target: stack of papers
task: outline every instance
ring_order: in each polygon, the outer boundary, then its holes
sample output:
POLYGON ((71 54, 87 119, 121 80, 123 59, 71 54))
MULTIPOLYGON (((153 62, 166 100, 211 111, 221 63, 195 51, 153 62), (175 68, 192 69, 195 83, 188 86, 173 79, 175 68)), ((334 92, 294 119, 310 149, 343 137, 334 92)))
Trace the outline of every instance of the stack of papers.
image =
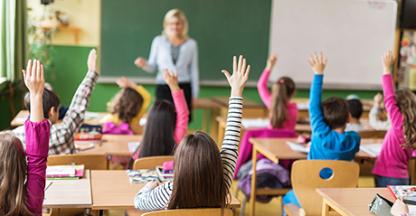
POLYGON ((380 154, 381 150, 382 144, 362 144, 364 145, 360 145, 360 150, 368 154, 373 157, 377 157, 380 154))
POLYGON ((270 122, 270 120, 269 119, 257 118, 255 119, 243 119, 242 122, 242 126, 245 128, 265 128, 269 126, 270 122))

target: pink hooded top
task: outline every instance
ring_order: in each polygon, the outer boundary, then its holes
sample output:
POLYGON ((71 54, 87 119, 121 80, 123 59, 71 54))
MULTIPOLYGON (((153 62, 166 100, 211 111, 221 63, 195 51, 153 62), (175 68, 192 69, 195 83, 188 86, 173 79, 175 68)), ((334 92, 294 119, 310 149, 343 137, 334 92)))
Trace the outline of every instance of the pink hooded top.
POLYGON ((403 130, 404 118, 399 109, 396 102, 395 97, 395 92, 393 84, 393 79, 391 74, 387 74, 382 77, 382 82, 384 97, 384 101, 386 110, 391 123, 391 127, 386 133, 380 154, 377 158, 373 171, 373 173, 379 176, 395 178, 409 178, 408 169, 408 162, 412 154, 412 150, 403 148, 401 144, 405 143, 404 131, 403 130))
POLYGON ((48 120, 44 120, 40 122, 32 122, 28 120, 25 123, 25 132, 27 164, 27 180, 26 184, 27 204, 28 209, 35 215, 38 216, 42 215, 42 206, 44 198, 46 177, 47 160, 49 148, 50 128, 50 124, 48 120))
MULTIPOLYGON (((272 94, 268 88, 267 84, 271 73, 271 71, 266 69, 267 70, 264 70, 257 84, 257 88, 260 96, 263 102, 268 109, 271 109, 272 103, 272 94)), ((288 114, 287 119, 282 128, 280 129, 295 130, 298 113, 298 111, 296 103, 289 102, 287 105, 287 110, 288 114)), ((269 126, 270 130, 272 127, 270 124, 269 126)))

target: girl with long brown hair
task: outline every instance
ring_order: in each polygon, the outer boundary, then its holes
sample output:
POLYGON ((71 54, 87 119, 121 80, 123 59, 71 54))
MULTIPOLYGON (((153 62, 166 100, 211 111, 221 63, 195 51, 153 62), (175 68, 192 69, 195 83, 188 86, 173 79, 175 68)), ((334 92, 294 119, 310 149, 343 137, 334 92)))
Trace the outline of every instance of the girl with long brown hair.
POLYGON ((387 112, 391 125, 385 136, 381 151, 376 161, 373 172, 376 176, 376 187, 385 187, 388 185, 409 185, 408 163, 416 147, 416 96, 408 89, 402 89, 395 91, 393 81, 393 77, 391 73, 395 60, 391 51, 389 51, 383 56, 384 72, 382 85, 383 87, 385 108, 387 112))
POLYGON ((155 182, 151 182, 139 191, 135 198, 135 207, 141 210, 151 211, 152 210, 186 208, 221 208, 226 207, 228 199, 227 198, 231 184, 237 158, 241 124, 243 102, 242 93, 248 78, 250 66, 246 66, 246 60, 240 55, 238 63, 235 56, 233 60, 233 74, 223 71, 231 87, 231 96, 229 100, 229 106, 226 130, 221 149, 219 150, 214 140, 209 137, 205 132, 197 132, 186 137, 178 147, 175 154, 174 180, 160 185, 155 182))
POLYGON ((270 124, 270 128, 278 128, 291 130, 295 129, 298 113, 297 104, 290 101, 295 92, 296 86, 293 80, 289 77, 284 76, 279 78, 272 86, 272 92, 268 88, 268 81, 271 73, 277 61, 277 55, 271 55, 268 60, 266 67, 263 72, 258 82, 257 87, 260 96, 263 102, 269 110, 270 124))
POLYGON ((43 106, 44 77, 43 72, 43 66, 38 60, 32 61, 29 60, 26 71, 23 71, 24 77, 24 81, 29 90, 31 99, 30 110, 30 118, 25 123, 26 149, 26 153, 21 142, 12 132, 0 132, 0 215, 10 216, 19 215, 34 215, 38 216, 42 215, 42 205, 44 196, 46 165, 48 155, 48 151, 50 132, 50 124, 48 120, 44 119, 43 106))

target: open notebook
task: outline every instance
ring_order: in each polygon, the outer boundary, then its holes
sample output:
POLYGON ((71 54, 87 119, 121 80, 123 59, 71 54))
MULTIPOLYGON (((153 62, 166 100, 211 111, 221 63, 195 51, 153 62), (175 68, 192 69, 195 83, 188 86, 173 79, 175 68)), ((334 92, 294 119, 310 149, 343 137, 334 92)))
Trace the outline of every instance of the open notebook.
POLYGON ((382 144, 362 144, 364 145, 360 145, 360 150, 374 157, 376 157, 380 154, 381 150, 382 144))
POLYGON ((294 151, 304 153, 309 153, 310 147, 309 148, 310 144, 309 143, 307 144, 303 144, 295 142, 288 141, 287 143, 290 148, 294 151))

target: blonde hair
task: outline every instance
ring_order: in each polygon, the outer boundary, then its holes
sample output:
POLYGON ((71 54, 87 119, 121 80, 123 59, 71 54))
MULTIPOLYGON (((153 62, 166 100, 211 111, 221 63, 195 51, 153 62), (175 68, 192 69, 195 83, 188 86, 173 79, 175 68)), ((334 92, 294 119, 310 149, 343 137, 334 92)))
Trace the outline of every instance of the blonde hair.
POLYGON ((416 96, 408 89, 403 89, 396 91, 395 97, 397 105, 400 111, 404 118, 404 123, 403 127, 405 139, 405 144, 404 142, 403 147, 407 148, 411 148, 415 149, 416 147, 416 123, 415 125, 416 117, 416 112, 415 114, 416 106, 416 96))
POLYGON ((180 20, 183 23, 184 27, 183 31, 181 36, 185 39, 189 38, 188 37, 188 21, 186 16, 184 12, 179 9, 170 9, 165 15, 163 23, 164 31, 163 29, 162 34, 166 36, 166 34, 165 30, 168 20, 173 19, 171 18, 176 18, 180 20))

